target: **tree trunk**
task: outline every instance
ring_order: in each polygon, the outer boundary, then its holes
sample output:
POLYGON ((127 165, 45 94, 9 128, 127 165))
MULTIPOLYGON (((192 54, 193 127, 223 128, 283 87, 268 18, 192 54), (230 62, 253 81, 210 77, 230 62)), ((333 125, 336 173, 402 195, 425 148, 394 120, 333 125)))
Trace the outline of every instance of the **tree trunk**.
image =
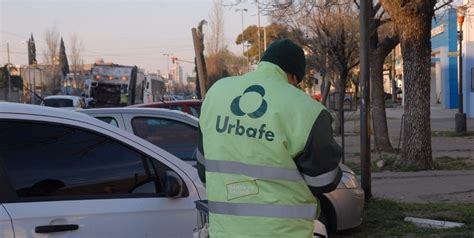
POLYGON ((326 104, 330 89, 330 87, 331 83, 329 79, 325 76, 324 78, 323 76, 323 87, 321 89, 321 103, 326 106, 328 105, 326 104))
POLYGON ((371 94, 372 118, 374 132, 375 146, 377 151, 389 152, 393 152, 393 148, 390 142, 390 139, 388 133, 387 121, 385 107, 385 100, 383 84, 383 71, 384 59, 386 58, 379 55, 373 54, 370 70, 370 75, 372 87, 371 94))
POLYGON ((415 1, 395 0, 381 0, 382 5, 392 18, 395 23, 400 36, 400 40, 402 52, 405 89, 405 102, 404 113, 402 158, 401 162, 410 164, 414 164, 426 168, 431 167, 432 163, 431 137, 430 114, 430 86, 431 74, 430 70, 431 56, 431 21, 434 14, 434 8, 436 0, 415 1))
POLYGON ((429 167, 432 162, 431 139, 430 110, 430 68, 431 52, 430 33, 428 30, 423 39, 401 39, 402 54, 404 61, 405 100, 403 132, 403 151, 402 153, 404 162, 413 163, 425 167, 429 167))

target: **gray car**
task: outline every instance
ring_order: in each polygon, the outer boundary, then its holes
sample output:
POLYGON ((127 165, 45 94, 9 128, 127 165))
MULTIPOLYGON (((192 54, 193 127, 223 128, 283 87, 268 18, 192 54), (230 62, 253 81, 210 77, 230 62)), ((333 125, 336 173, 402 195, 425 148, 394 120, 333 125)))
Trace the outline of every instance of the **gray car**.
MULTIPOLYGON (((196 165, 195 151, 198 141, 199 136, 198 127, 198 118, 176 110, 148 108, 102 108, 98 109, 79 110, 84 113, 130 132, 160 147, 194 166, 196 165)), ((321 203, 322 213, 319 219, 324 223, 326 223, 331 230, 338 231, 354 228, 360 225, 362 221, 361 217, 364 204, 364 194, 354 172, 342 163, 340 166, 343 172, 343 176, 340 183, 334 191, 322 195, 318 197, 321 203)))
POLYGON ((0 238, 77 237, 114 237, 118 238, 139 237, 192 237, 197 221, 194 201, 206 198, 206 191, 199 179, 195 168, 149 142, 125 131, 80 113, 55 108, 15 103, 0 103, 0 198, 0 238))

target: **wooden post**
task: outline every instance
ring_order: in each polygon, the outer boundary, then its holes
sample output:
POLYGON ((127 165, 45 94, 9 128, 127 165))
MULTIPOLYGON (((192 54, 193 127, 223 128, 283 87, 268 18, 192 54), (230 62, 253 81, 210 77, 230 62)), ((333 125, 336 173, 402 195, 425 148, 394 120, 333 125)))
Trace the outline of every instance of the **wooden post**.
POLYGON ((203 66, 204 64, 203 60, 204 58, 202 46, 202 44, 198 35, 197 30, 196 28, 192 28, 192 34, 195 52, 196 61, 197 67, 197 72, 199 80, 199 85, 201 93, 201 99, 205 99, 206 89, 206 85, 207 79, 205 75, 203 66))

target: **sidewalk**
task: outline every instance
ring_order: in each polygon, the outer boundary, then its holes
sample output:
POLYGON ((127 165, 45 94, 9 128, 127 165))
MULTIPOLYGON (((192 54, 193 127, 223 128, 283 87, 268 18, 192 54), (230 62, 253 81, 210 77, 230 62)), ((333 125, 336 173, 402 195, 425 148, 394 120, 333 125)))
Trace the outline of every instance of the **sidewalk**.
POLYGON ((372 173, 372 193, 374 197, 387 198, 400 202, 417 203, 444 202, 451 202, 474 203, 474 171, 422 171, 418 172, 392 172, 372 173))
MULTIPOLYGON (((432 202, 459 202, 474 203, 474 170, 466 171, 430 171, 408 172, 392 172, 372 173, 372 193, 374 197, 389 198, 396 201, 421 203, 432 202)), ((464 158, 474 163, 474 137, 432 137, 432 148, 433 158, 438 158, 443 156, 447 156, 453 158, 464 158)), ((359 111, 345 113, 345 157, 346 161, 360 162, 359 111)), ((454 131, 455 127, 454 116, 458 110, 444 109, 437 107, 432 107, 430 116, 431 120, 431 131, 454 131)), ((388 131, 392 146, 395 148, 399 145, 401 120, 403 113, 403 107, 386 108, 388 131)), ((467 118, 467 131, 474 131, 474 118, 467 118)), ((371 161, 377 161, 381 156, 377 153, 373 152, 371 155, 371 161)), ((371 149, 375 148, 373 134, 371 140, 372 144, 371 149)), ((341 137, 336 137, 337 142, 341 144, 341 137)))
MULTIPOLYGON (((433 158, 446 156, 455 158, 458 157, 471 159, 474 164, 474 137, 432 137, 432 146, 433 158)), ((356 162, 360 160, 359 154, 360 150, 360 132, 359 111, 345 112, 345 158, 356 162)), ((449 109, 444 109, 437 107, 431 107, 431 131, 454 131, 455 127, 454 116, 457 110, 449 109)), ((386 108, 388 131, 391 143, 394 148, 401 146, 400 140, 401 126, 401 119, 404 112, 402 107, 386 108)), ((474 131, 474 118, 467 118, 467 131, 474 131)), ((373 134, 370 139, 372 144, 371 148, 375 148, 373 134)), ((378 159, 379 155, 373 152, 372 160, 378 159)), ((341 136, 335 137, 337 143, 341 144, 341 136)))

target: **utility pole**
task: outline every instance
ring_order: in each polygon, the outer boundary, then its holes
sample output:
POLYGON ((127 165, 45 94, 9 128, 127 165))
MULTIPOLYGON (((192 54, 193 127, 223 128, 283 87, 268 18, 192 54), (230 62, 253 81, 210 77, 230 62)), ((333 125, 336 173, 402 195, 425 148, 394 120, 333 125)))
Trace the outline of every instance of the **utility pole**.
POLYGON ((241 16, 242 32, 241 36, 242 52, 242 72, 245 67, 245 53, 244 36, 244 20, 243 16, 244 10, 246 13, 247 9, 245 8, 235 9, 236 12, 240 11, 241 12, 241 16))
POLYGON ((257 26, 258 32, 257 36, 258 38, 258 60, 260 60, 261 56, 261 51, 260 42, 261 38, 260 33, 260 11, 259 4, 258 0, 256 0, 258 15, 258 28, 257 26))
POLYGON ((459 93, 458 98, 458 113, 455 114, 455 131, 458 133, 466 133, 467 129, 466 115, 463 110, 463 67, 462 50, 463 32, 462 28, 465 16, 466 9, 465 5, 457 8, 457 21, 459 25, 458 38, 459 43, 458 62, 458 79, 459 84, 458 93, 459 93))
POLYGON ((10 54, 9 43, 7 43, 7 56, 8 64, 10 64, 10 54))
POLYGON ((396 64, 396 54, 395 56, 396 51, 394 48, 392 51, 392 58, 390 76, 391 74, 392 88, 392 102, 395 103, 397 98, 397 93, 396 72, 396 68, 395 70, 396 64))
POLYGON ((365 199, 368 200, 372 197, 371 189, 370 152, 369 116, 370 96, 369 64, 369 0, 361 0, 360 3, 360 83, 362 95, 361 99, 360 112, 360 152, 361 174, 361 184, 365 194, 365 199))
POLYGON ((267 45, 267 39, 266 32, 266 28, 265 26, 263 30, 264 32, 264 51, 266 51, 267 45))

